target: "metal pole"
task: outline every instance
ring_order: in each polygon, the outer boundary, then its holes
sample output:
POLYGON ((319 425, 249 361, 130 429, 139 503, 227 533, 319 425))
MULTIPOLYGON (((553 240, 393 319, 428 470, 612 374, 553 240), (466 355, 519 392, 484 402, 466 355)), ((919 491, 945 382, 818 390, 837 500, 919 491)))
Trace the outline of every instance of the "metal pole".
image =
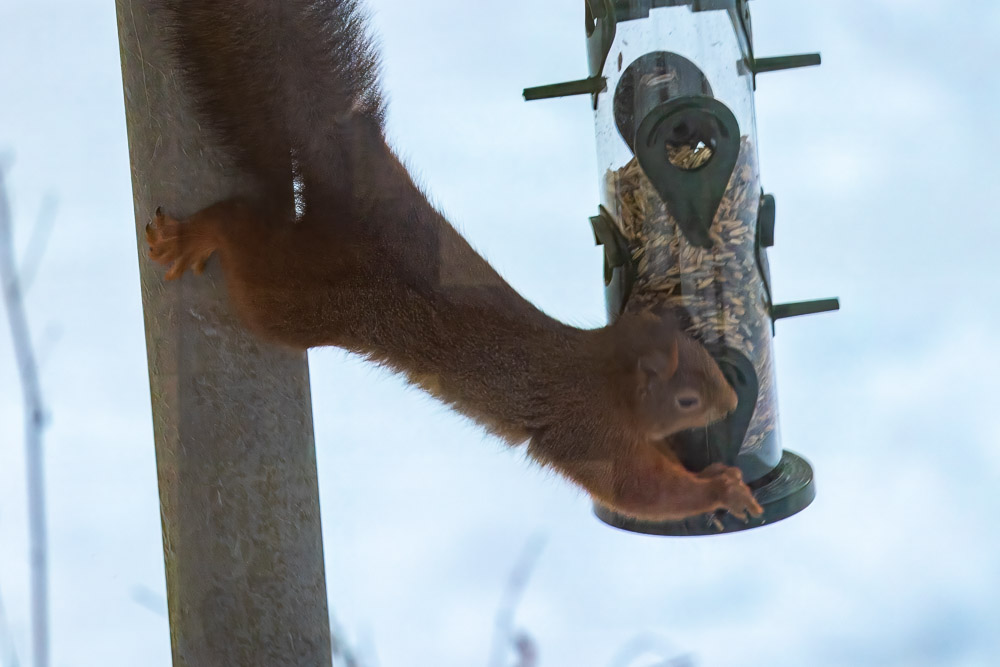
POLYGON ((151 0, 116 0, 153 415, 173 662, 175 666, 330 665, 332 660, 324 574, 317 479, 306 355, 259 344, 240 326, 229 309, 219 267, 211 262, 205 276, 164 284, 161 272, 147 260, 142 230, 158 205, 181 218, 214 202, 250 191, 254 184, 234 171, 193 117, 182 83, 170 63, 151 0))

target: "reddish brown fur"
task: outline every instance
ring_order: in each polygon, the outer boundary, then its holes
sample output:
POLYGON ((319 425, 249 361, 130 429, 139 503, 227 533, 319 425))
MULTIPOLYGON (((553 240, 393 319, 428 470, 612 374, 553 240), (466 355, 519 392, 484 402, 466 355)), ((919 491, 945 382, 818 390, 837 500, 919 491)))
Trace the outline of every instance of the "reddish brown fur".
POLYGON ((742 518, 762 511, 735 468, 717 465, 695 475, 656 448, 656 437, 717 421, 735 406, 735 394, 704 348, 681 332, 672 320, 627 314, 607 328, 579 330, 548 317, 515 292, 427 201, 386 144, 381 129, 381 95, 373 89, 374 56, 362 37, 354 3, 340 0, 223 2, 204 0, 177 14, 173 37, 199 107, 218 130, 220 138, 265 185, 258 200, 220 202, 181 222, 160 214, 147 230, 151 259, 169 267, 166 279, 177 279, 189 268, 198 274, 211 255, 218 253, 233 305, 247 326, 264 339, 300 349, 326 345, 341 346, 392 368, 512 444, 529 443, 529 454, 585 488, 596 500, 627 515, 650 519, 675 519, 723 508, 742 518), (277 193, 289 191, 278 156, 294 154, 306 205, 300 217, 271 213, 286 204, 277 193), (282 44, 280 56, 252 51, 236 40, 254 31, 272 30, 271 41, 282 44), (699 410, 676 416, 668 409, 679 382, 703 398, 699 410), (334 31, 314 29, 302 7, 325 8, 334 31), (311 42, 331 35, 354 39, 346 57, 330 44, 311 42), (653 358, 677 355, 668 371, 643 372, 653 358), (262 20, 270 11, 273 24, 234 28, 228 22, 262 20), (323 57, 345 57, 323 69, 323 57))

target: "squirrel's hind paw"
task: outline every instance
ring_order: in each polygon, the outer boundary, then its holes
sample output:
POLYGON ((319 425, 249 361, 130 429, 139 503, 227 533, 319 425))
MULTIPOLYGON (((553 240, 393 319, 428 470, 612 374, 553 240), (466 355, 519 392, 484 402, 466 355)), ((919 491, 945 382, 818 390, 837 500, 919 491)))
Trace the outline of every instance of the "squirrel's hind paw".
POLYGON ((150 259, 161 265, 170 267, 165 276, 166 281, 179 278, 190 267, 195 274, 202 274, 209 258, 216 249, 205 234, 199 234, 194 223, 184 224, 162 213, 161 208, 157 208, 153 221, 145 227, 150 259))

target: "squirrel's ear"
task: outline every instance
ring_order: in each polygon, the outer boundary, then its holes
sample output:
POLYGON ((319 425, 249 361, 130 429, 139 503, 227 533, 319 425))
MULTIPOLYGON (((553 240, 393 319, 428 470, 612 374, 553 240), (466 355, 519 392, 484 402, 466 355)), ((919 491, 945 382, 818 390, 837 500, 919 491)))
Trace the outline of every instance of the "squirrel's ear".
POLYGON ((638 368, 642 377, 648 382, 655 379, 666 380, 672 377, 677 370, 679 363, 679 352, 677 340, 672 340, 665 351, 657 350, 639 357, 638 368))
POLYGON ((678 341, 675 337, 670 342, 667 352, 668 364, 668 369, 664 377, 669 378, 675 374, 679 366, 679 345, 678 341))

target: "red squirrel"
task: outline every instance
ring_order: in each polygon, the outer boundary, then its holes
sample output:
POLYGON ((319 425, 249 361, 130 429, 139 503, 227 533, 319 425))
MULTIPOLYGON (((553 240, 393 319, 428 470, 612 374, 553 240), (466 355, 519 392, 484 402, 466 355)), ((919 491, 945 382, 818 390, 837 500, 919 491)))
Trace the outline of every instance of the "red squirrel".
POLYGON ((161 0, 169 43, 197 112, 235 162, 259 180, 259 193, 248 199, 220 202, 180 221, 158 212, 147 230, 150 259, 167 267, 166 280, 178 279, 188 268, 199 274, 213 255, 219 258, 232 305, 244 323, 262 339, 299 349, 329 345, 342 347, 394 370, 513 445, 527 443, 530 456, 576 483, 603 505, 637 519, 671 520, 723 509, 742 519, 763 512, 736 468, 717 464, 695 474, 685 469, 660 441, 679 431, 708 425, 735 409, 738 397, 704 347, 684 333, 671 315, 629 314, 603 329, 576 329, 547 316, 516 292, 430 204, 384 139, 385 102, 378 80, 379 62, 358 0, 161 0))

